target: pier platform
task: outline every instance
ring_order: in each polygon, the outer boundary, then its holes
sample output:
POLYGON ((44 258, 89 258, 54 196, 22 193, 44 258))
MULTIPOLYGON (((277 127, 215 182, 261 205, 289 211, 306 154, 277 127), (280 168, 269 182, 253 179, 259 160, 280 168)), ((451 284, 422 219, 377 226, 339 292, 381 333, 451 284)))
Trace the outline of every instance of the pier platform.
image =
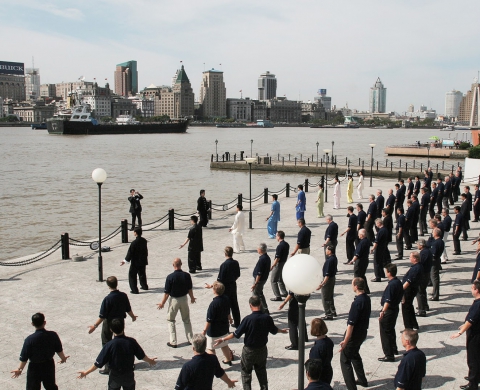
MULTIPOLYGON (((61 390, 88 390, 106 388, 108 378, 94 371, 84 380, 76 379, 77 372, 91 367, 101 348, 100 329, 89 335, 87 327, 97 320, 101 301, 109 293, 105 282, 98 282, 97 254, 86 247, 70 247, 71 253, 84 256, 86 261, 61 260, 60 250, 37 263, 22 267, 0 267, 1 306, 3 330, 0 336, 2 351, 0 355, 0 389, 19 390, 25 388, 26 371, 17 379, 11 379, 10 371, 18 367, 18 358, 24 339, 35 330, 30 323, 31 315, 39 311, 46 315, 47 329, 57 331, 62 340, 65 354, 70 356, 67 363, 56 367, 57 383, 61 390)), ((128 266, 119 266, 130 244, 122 244, 118 235, 110 242, 111 252, 103 253, 104 277, 115 275, 119 278, 119 289, 129 295, 133 311, 138 317, 136 323, 126 319, 126 334, 137 339, 149 357, 158 357, 158 364, 150 369, 145 362, 136 362, 135 375, 138 390, 173 389, 182 365, 194 355, 185 338, 181 318, 177 316, 178 349, 170 349, 166 344, 169 339, 165 310, 157 310, 156 304, 161 301, 166 276, 173 271, 171 264, 174 257, 180 257, 186 265, 187 249, 178 249, 187 236, 188 222, 178 223, 175 231, 163 230, 145 233, 149 248, 148 282, 150 289, 137 295, 129 294, 128 266)), ((427 356, 427 373, 422 386, 427 389, 456 389, 467 382, 462 378, 467 374, 465 335, 455 340, 448 338, 462 323, 471 304, 470 280, 475 260, 475 247, 469 242, 462 241, 462 256, 453 256, 452 242, 448 240, 449 262, 441 275, 440 301, 431 303, 427 318, 419 318, 420 334, 418 346, 427 356)), ((201 332, 204 327, 207 309, 213 297, 212 291, 204 288, 204 284, 216 281, 219 265, 224 261, 223 248, 232 244, 232 235, 227 231, 233 222, 233 211, 214 212, 213 218, 203 232, 204 250, 202 255, 203 271, 192 276, 196 303, 190 306, 193 332, 201 332)), ((360 350, 370 388, 391 389, 401 356, 397 356, 395 363, 381 363, 376 358, 383 356, 379 334, 378 318, 381 298, 386 282, 370 283, 372 311, 367 339, 360 350)), ((258 258, 256 247, 261 242, 267 242, 269 255, 273 257, 277 241, 268 238, 265 219, 270 214, 270 205, 255 201, 253 205, 253 229, 247 229, 244 237, 246 252, 234 255, 241 265, 241 276, 238 281, 238 295, 242 317, 249 314, 248 299, 251 295, 252 272, 258 258)), ((346 329, 347 314, 354 297, 351 287, 353 267, 345 264, 345 238, 340 236, 337 251, 339 261, 335 295, 338 317, 327 323, 329 336, 335 344, 333 362, 333 389, 346 389, 340 367, 339 345, 346 329)), ((290 343, 287 333, 269 336, 267 369, 270 390, 286 390, 297 389, 298 352, 285 350, 290 343)), ((306 223, 312 231, 311 254, 323 264, 324 254, 322 246, 326 223, 324 218, 317 218, 315 205, 316 191, 307 192, 306 223)), ((291 193, 291 197, 279 196, 281 207, 281 221, 278 227, 286 232, 286 241, 294 247, 298 231, 295 218, 296 194, 291 193)), ((325 205, 325 214, 332 214, 342 233, 346 228, 346 187, 343 183, 341 209, 334 210, 330 187, 328 201, 325 205)), ((271 302, 272 290, 268 281, 264 292, 276 326, 287 327, 287 308, 278 311, 279 302, 271 302)), ((243 338, 229 343, 236 353, 232 367, 223 366, 230 378, 238 380, 237 388, 242 389, 239 357, 243 346, 243 338)), ((306 305, 307 325, 314 318, 324 315, 319 292, 314 292, 306 305)), ((362 202, 366 207, 368 195, 380 188, 384 193, 396 183, 393 179, 384 180, 374 179, 372 189, 366 185, 362 202)), ((409 267, 408 257, 396 262, 401 278, 409 267)), ((401 313, 396 325, 398 350, 403 353, 399 332, 403 329, 401 313)), ((480 224, 471 222, 470 237, 478 236, 480 224)), ((215 378, 213 389, 226 389, 226 384, 215 378)), ((372 258, 367 273, 368 280, 373 277, 372 258)), ((306 347, 307 355, 313 344, 313 339, 310 335, 306 347)), ((389 245, 393 259, 396 254, 395 243, 389 245)), ((260 389, 254 374, 252 389, 260 389)), ((246 201, 243 209, 248 213, 246 201)))

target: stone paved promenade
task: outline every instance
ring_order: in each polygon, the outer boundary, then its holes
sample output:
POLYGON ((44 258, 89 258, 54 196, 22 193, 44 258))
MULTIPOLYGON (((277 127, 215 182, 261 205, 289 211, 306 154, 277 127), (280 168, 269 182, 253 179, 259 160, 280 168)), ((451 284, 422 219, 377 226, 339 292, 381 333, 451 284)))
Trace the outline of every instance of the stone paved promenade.
MULTIPOLYGON (((83 380, 76 379, 76 371, 87 369, 94 361, 101 348, 100 329, 89 335, 86 328, 96 320, 102 299, 109 292, 106 284, 97 282, 97 255, 82 248, 80 253, 88 258, 83 263, 60 259, 60 251, 37 263, 26 267, 0 267, 0 299, 2 318, 2 332, 0 336, 0 390, 25 388, 25 374, 18 379, 10 379, 10 371, 18 366, 18 358, 24 338, 34 331, 29 318, 38 310, 46 315, 47 329, 54 330, 61 336, 65 353, 71 357, 65 365, 57 365, 57 382, 60 389, 106 389, 107 378, 96 371, 83 380)), ((181 366, 192 357, 191 347, 186 342, 181 321, 178 323, 179 349, 167 348, 168 334, 165 310, 157 310, 156 303, 161 301, 166 274, 172 272, 172 258, 179 257, 186 261, 186 249, 177 249, 187 235, 187 223, 174 231, 145 232, 145 236, 149 241, 149 264, 147 271, 150 290, 136 295, 129 294, 134 313, 139 316, 135 324, 127 320, 126 333, 138 340, 148 355, 159 357, 155 368, 148 368, 146 363, 137 361, 135 374, 138 389, 173 389, 181 366)), ((427 318, 419 318, 420 332, 419 346, 427 355, 427 375, 424 382, 424 389, 453 389, 466 382, 462 379, 467 373, 465 346, 465 336, 452 341, 448 337, 461 324, 471 303, 470 280, 475 258, 474 246, 469 242, 462 242, 462 256, 450 256, 454 261, 445 266, 441 278, 441 297, 439 302, 431 302, 427 318)), ((216 278, 219 266, 224 259, 223 248, 233 242, 228 230, 233 220, 233 213, 214 212, 213 219, 204 233, 203 271, 193 276, 194 288, 197 303, 191 306, 191 315, 194 332, 202 332, 207 308, 213 296, 211 291, 203 288, 205 282, 213 282, 216 278)), ((386 283, 370 283, 373 310, 367 339, 362 347, 361 352, 370 385, 377 389, 390 389, 400 358, 394 363, 381 363, 376 360, 382 355, 378 323, 381 295, 386 283)), ((255 203, 254 208, 254 230, 248 230, 244 238, 247 251, 234 257, 240 262, 242 275, 238 282, 240 308, 243 316, 249 313, 248 300, 252 283, 252 271, 258 257, 256 247, 258 243, 266 241, 271 257, 277 242, 268 238, 265 219, 269 213, 269 205, 255 203)), ((346 314, 354 297, 350 284, 353 268, 342 264, 345 260, 345 239, 341 237, 338 246, 339 268, 335 298, 338 316, 334 321, 328 323, 329 335, 335 343, 333 388, 345 389, 339 363, 338 345, 346 328, 346 314)), ((283 349, 289 342, 288 335, 279 334, 269 338, 268 371, 270 389, 297 389, 297 352, 283 349)), ((113 241, 109 241, 112 251, 104 254, 104 277, 115 274, 119 279, 119 289, 128 293, 128 266, 119 267, 129 245, 121 243, 118 235, 113 241)), ((307 195, 307 225, 313 230, 311 254, 324 263, 322 245, 326 221, 317 218, 314 203, 317 194, 310 191, 307 195)), ((298 228, 295 222, 294 198, 286 198, 280 195, 282 221, 278 227, 285 231, 287 243, 295 244, 298 228)), ((343 184, 342 208, 334 211, 330 188, 325 211, 333 214, 342 232, 346 226, 346 186, 343 184)), ((237 357, 233 365, 226 370, 231 378, 239 380, 237 388, 241 388, 239 356, 243 347, 242 340, 234 341, 231 345, 237 357)), ((314 317, 323 315, 320 296, 316 292, 307 303, 307 324, 314 317)), ((278 327, 286 327, 286 309, 278 311, 278 302, 268 302, 271 313, 278 327)), ((394 182, 375 180, 373 189, 380 188, 386 193, 394 182)), ((408 259, 398 261, 400 278, 407 271, 408 259)), ((471 237, 478 236, 480 224, 472 223, 471 237)), ((227 388, 222 381, 214 379, 214 389, 227 388)), ((268 282, 265 291, 268 301, 273 295, 268 282)), ((366 277, 372 278, 373 267, 371 263, 366 277)), ((399 332, 402 328, 401 314, 396 326, 399 332)), ((374 192, 367 187, 364 192, 365 197, 374 192)), ((254 376, 253 389, 260 388, 254 376)), ((145 220, 153 220, 155 216, 144 215, 145 220)), ((397 254, 392 244, 390 248, 393 256, 397 254)), ((71 247, 71 254, 75 254, 78 247, 71 247)), ((312 345, 311 341, 306 346, 307 352, 312 345)), ((397 341, 401 350, 400 333, 397 341)), ((451 241, 447 249, 452 252, 451 241)))

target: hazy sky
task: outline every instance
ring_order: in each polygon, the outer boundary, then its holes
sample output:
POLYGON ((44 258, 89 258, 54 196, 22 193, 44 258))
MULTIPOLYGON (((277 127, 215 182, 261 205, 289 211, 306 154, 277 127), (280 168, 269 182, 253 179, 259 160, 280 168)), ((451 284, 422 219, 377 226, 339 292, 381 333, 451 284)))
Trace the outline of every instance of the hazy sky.
POLYGON ((195 0, 168 1, 162 0, 61 0, 0 0, 1 60, 24 63, 30 68, 33 55, 41 74, 41 83, 72 81, 83 75, 91 81, 95 78, 100 82, 107 78, 112 86, 115 64, 133 59, 138 61, 139 89, 152 84, 168 84, 182 61, 197 96, 204 67, 223 70, 228 97, 239 97, 242 89, 244 97, 257 98, 257 80, 259 75, 268 70, 278 77, 277 95, 294 100, 312 100, 319 88, 326 88, 333 104, 368 110, 369 90, 379 76, 387 89, 387 111, 405 111, 411 102, 416 108, 423 103, 443 114, 445 92, 454 89, 466 92, 480 69, 480 39, 478 19, 480 4, 477 0, 315 0, 271 0, 267 1, 195 0))

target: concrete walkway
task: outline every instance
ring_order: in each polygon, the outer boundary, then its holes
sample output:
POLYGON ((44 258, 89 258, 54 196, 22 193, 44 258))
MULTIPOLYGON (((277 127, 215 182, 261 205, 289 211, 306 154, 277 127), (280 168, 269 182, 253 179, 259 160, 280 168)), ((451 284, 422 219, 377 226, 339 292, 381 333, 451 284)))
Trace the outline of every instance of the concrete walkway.
MULTIPOLYGON (((100 329, 89 335, 86 328, 96 320, 102 299, 109 292, 106 284, 97 282, 97 254, 78 247, 71 247, 72 256, 79 248, 87 258, 83 263, 60 259, 60 251, 33 265, 22 267, 0 267, 0 288, 3 331, 0 336, 0 389, 25 389, 25 374, 18 379, 10 379, 10 371, 18 367, 18 357, 25 337, 34 332, 29 319, 38 310, 46 315, 47 329, 54 330, 61 336, 65 353, 71 357, 66 364, 57 366, 57 382, 60 389, 106 389, 107 378, 96 371, 83 380, 76 379, 77 371, 87 369, 94 361, 101 348, 100 329)), ((178 250, 179 245, 185 241, 187 224, 174 231, 146 232, 145 236, 149 241, 149 264, 147 271, 150 290, 137 295, 129 295, 134 313, 139 317, 134 324, 127 319, 126 334, 136 338, 150 357, 158 356, 158 364, 153 368, 148 368, 145 362, 137 362, 136 369, 137 389, 173 389, 181 366, 192 357, 191 347, 186 343, 181 320, 178 325, 179 349, 167 348, 168 334, 165 310, 157 310, 156 305, 162 298, 165 278, 172 270, 172 258, 179 257, 186 261, 186 249, 178 250)), ((467 373, 465 346, 465 336, 453 341, 448 338, 463 321, 471 303, 470 280, 475 258, 475 247, 469 242, 462 242, 462 256, 450 256, 454 261, 446 266, 441 278, 441 297, 439 302, 431 302, 428 317, 419 319, 420 331, 419 348, 426 353, 428 361, 424 388, 454 389, 465 382, 463 378, 467 373)), ((214 212, 214 218, 204 232, 203 271, 193 276, 196 304, 191 305, 191 316, 194 332, 201 332, 204 326, 207 308, 213 296, 212 292, 203 288, 205 282, 212 283, 216 278, 219 266, 224 259, 223 248, 233 242, 228 230, 233 220, 233 213, 214 212)), ((382 355, 378 324, 381 294, 386 283, 370 283, 373 308, 368 337, 361 350, 367 377, 373 389, 391 389, 400 358, 394 363, 381 363, 376 360, 382 355)), ((248 303, 253 268, 258 258, 256 247, 259 242, 266 242, 269 247, 269 255, 273 255, 276 241, 268 238, 265 219, 269 213, 269 205, 255 203, 254 208, 253 230, 248 230, 244 238, 248 252, 234 256, 240 262, 242 275, 238 282, 240 309, 243 316, 249 313, 248 303)), ((343 236, 338 245, 339 273, 337 280, 335 302, 339 316, 333 322, 328 322, 329 334, 335 344, 333 388, 345 389, 339 363, 338 345, 346 328, 346 314, 354 297, 350 284, 353 272, 352 267, 341 264, 345 261, 345 241, 343 236)), ((268 339, 269 358, 268 363, 269 389, 297 389, 297 352, 283 349, 289 342, 288 335, 279 334, 268 339)), ((112 251, 104 254, 104 278, 115 274, 120 280, 119 289, 128 293, 128 266, 119 267, 129 245, 121 243, 118 235, 110 244, 112 251)), ((312 255, 323 263, 324 258, 322 246, 326 220, 316 218, 315 200, 317 194, 310 191, 307 195, 307 224, 312 230, 312 255)), ((285 198, 284 194, 280 196, 282 220, 278 227, 287 233, 286 241, 294 246, 298 229, 295 219, 295 197, 285 198)), ((334 211, 331 196, 325 207, 325 213, 332 213, 341 233, 346 227, 346 187, 343 186, 342 208, 334 211)), ((323 315, 320 295, 316 292, 307 303, 307 324, 312 318, 323 315)), ((270 313, 279 327, 287 327, 286 310, 278 311, 278 302, 269 302, 270 313)), ((237 388, 241 388, 240 364, 238 357, 226 371, 231 378, 239 380, 237 388)), ((386 193, 388 188, 393 187, 394 181, 374 180, 374 189, 380 188, 386 193)), ((409 260, 398 261, 400 278, 406 272, 409 260)), ((239 357, 243 344, 241 339, 230 344, 239 357)), ((479 234, 479 223, 472 223, 471 238, 479 234)), ((227 388, 222 381, 214 379, 214 389, 227 388)), ((267 300, 273 296, 270 284, 266 284, 267 300)), ((402 328, 401 314, 396 326, 399 332, 402 328)), ((373 268, 370 264, 367 277, 372 278, 373 268)), ((364 192, 365 197, 374 192, 367 187, 364 192)), ((253 389, 259 389, 258 382, 254 376, 253 389)), ((389 247, 395 257, 394 244, 389 247)), ((311 340, 306 347, 307 353, 312 344, 311 340)), ((397 343, 401 351, 400 336, 397 343)), ((448 250, 452 252, 450 240, 448 250)))

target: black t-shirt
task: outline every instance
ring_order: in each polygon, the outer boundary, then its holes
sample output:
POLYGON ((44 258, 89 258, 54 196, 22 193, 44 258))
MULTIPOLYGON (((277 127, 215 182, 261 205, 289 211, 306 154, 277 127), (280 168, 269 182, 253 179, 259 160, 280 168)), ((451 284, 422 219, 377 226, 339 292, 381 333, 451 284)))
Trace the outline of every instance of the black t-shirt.
POLYGON ((395 376, 394 383, 395 388, 400 388, 408 390, 421 390, 422 386, 422 380, 426 373, 426 357, 424 353, 416 347, 406 352, 399 365, 397 373, 395 376))
POLYGON ((270 270, 271 264, 271 260, 269 256, 265 253, 260 256, 258 261, 254 269, 253 274, 253 278, 256 278, 259 274, 260 276, 260 281, 267 281, 270 270))
POLYGON ((411 289, 415 291, 416 290, 421 278, 423 274, 423 269, 422 264, 418 263, 412 265, 409 269, 405 275, 402 280, 402 284, 409 282, 409 285, 411 289))
POLYGON ((309 248, 310 244, 311 235, 311 231, 306 226, 302 226, 298 233, 297 240, 297 245, 298 243, 300 249, 304 249, 309 248))
POLYGON ((231 306, 229 298, 224 295, 216 296, 211 302, 207 311, 207 316, 206 321, 211 324, 207 331, 207 335, 211 337, 219 337, 224 335, 229 332, 229 325, 228 316, 230 313, 231 306))
POLYGON ((213 380, 214 376, 218 378, 222 377, 226 372, 222 369, 216 356, 205 353, 193 356, 191 360, 185 363, 182 368, 176 383, 175 390, 211 390, 213 385, 213 380))
POLYGON ((134 338, 128 337, 123 334, 114 337, 114 339, 105 344, 97 358, 94 364, 96 367, 100 368, 108 363, 110 369, 120 373, 124 373, 133 372, 134 366, 134 357, 140 360, 146 357, 143 350, 134 338))
POLYGON ((217 280, 225 285, 235 283, 240 276, 240 269, 238 261, 231 258, 228 258, 221 264, 218 275, 217 280))
POLYGON ((356 238, 357 236, 357 226, 358 220, 357 222, 357 217, 355 214, 351 214, 348 218, 349 218, 348 223, 348 228, 351 228, 347 232, 346 238, 350 240, 352 240, 356 238))
POLYGON ((337 270, 338 260, 335 254, 331 254, 326 260, 323 266, 323 276, 334 277, 336 276, 337 270))
POLYGON ((164 292, 175 298, 181 297, 187 295, 192 288, 192 280, 190 274, 181 270, 175 270, 174 272, 167 276, 165 284, 164 292))
POLYGON ((19 361, 26 362, 29 360, 34 363, 40 363, 50 361, 55 354, 63 351, 61 342, 56 332, 43 329, 37 329, 34 333, 30 335, 25 339, 19 361))
POLYGON ((279 258, 279 263, 283 263, 287 261, 289 253, 290 246, 286 241, 282 240, 283 241, 280 241, 276 249, 275 258, 279 258))
POLYGON ((275 335, 278 331, 278 329, 274 324, 272 317, 259 311, 253 311, 251 314, 243 318, 239 327, 235 330, 234 335, 238 340, 245 333, 244 346, 251 348, 262 348, 268 343, 268 332, 275 335))
POLYGON ((397 277, 395 277, 389 281, 383 293, 381 300, 382 307, 387 301, 389 304, 389 308, 398 308, 403 296, 403 285, 397 277))
POLYGON ((127 294, 124 293, 117 290, 113 290, 103 300, 101 305, 99 317, 104 319, 111 320, 117 318, 126 318, 126 314, 132 310, 127 294))
POLYGON ((357 220, 357 224, 359 225, 359 229, 357 230, 364 228, 365 221, 367 216, 364 210, 360 210, 358 213, 357 220))
POLYGON ((326 241, 328 237, 329 239, 330 237, 330 242, 337 242, 338 234, 338 225, 333 221, 331 221, 328 226, 325 232, 325 236, 324 237, 326 241))
POLYGON ((353 325, 354 327, 352 335, 352 338, 365 332, 366 332, 369 326, 369 322, 371 311, 371 302, 370 298, 367 294, 363 293, 358 295, 357 295, 351 305, 350 311, 349 312, 347 324, 349 325, 353 325))
POLYGON ((469 331, 469 335, 476 335, 480 334, 480 298, 475 300, 470 308, 465 320, 471 323, 471 327, 467 330, 467 334, 469 331))

